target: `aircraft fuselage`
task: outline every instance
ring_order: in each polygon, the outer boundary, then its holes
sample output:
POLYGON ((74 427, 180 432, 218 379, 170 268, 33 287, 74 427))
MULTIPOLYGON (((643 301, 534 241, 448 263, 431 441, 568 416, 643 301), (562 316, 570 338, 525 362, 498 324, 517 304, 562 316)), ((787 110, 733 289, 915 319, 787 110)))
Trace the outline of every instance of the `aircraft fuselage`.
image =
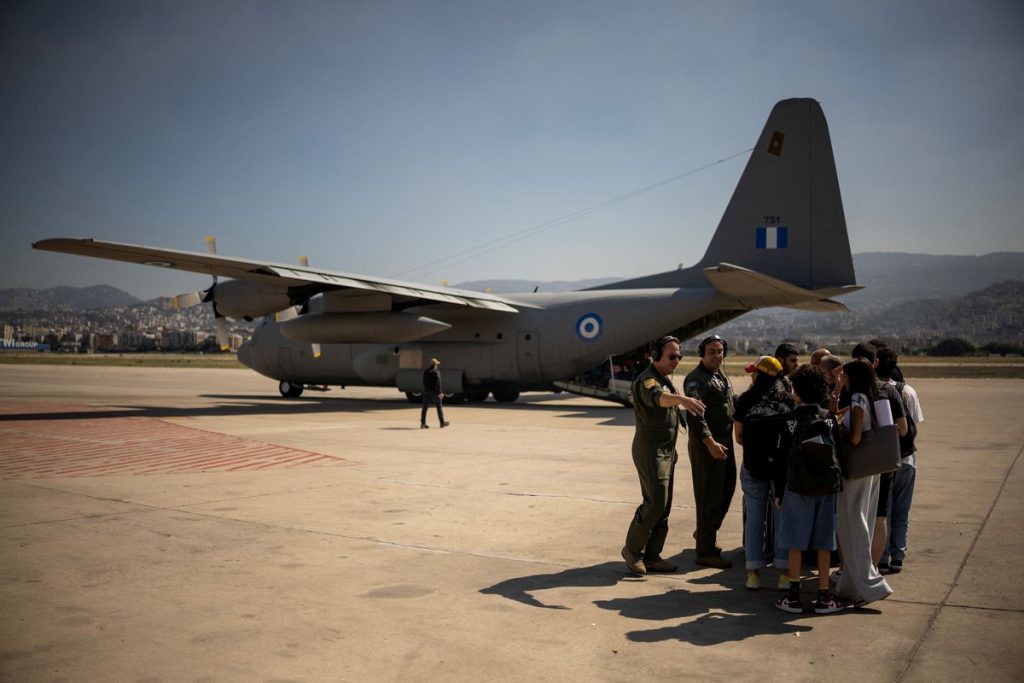
POLYGON ((607 360, 609 356, 624 353, 717 310, 743 308, 734 301, 710 288, 607 290, 507 296, 525 306, 515 315, 487 310, 425 306, 406 311, 450 324, 450 329, 413 342, 389 344, 322 344, 322 356, 315 359, 310 346, 282 335, 279 324, 267 319, 238 353, 240 361, 272 379, 300 384, 395 386, 404 391, 419 391, 422 371, 431 358, 441 359, 445 383, 449 391, 499 388, 516 391, 550 389, 554 381, 574 377, 607 360))

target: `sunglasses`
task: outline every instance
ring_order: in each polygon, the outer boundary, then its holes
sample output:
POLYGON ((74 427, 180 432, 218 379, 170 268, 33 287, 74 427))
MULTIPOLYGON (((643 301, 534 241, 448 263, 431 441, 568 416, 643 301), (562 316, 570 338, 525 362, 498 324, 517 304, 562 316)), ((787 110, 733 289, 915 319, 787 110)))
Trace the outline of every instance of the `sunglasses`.
POLYGON ((679 354, 671 354, 667 357, 672 361, 677 361, 682 360, 683 356, 679 354))

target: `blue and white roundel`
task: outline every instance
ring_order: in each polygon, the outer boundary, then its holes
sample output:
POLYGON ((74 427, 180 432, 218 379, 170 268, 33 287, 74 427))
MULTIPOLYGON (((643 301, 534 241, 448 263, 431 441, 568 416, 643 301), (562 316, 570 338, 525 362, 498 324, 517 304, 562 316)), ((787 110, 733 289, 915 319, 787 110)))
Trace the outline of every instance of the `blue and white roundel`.
POLYGON ((593 341, 599 338, 603 330, 603 322, 601 317, 595 313, 586 313, 576 322, 576 332, 578 337, 585 341, 593 341))

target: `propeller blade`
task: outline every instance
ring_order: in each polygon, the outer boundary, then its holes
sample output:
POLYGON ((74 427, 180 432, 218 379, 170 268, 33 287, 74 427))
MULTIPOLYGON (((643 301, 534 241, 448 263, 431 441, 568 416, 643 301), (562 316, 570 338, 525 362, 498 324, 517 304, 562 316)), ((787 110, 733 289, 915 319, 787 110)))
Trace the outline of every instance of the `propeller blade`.
MULTIPOLYGON (((320 343, 312 343, 311 348, 314 359, 320 358, 322 354, 320 343)), ((309 261, 308 256, 299 256, 299 264, 304 267, 309 267, 309 261)), ((293 307, 294 313, 291 317, 295 317, 301 313, 301 306, 293 307)))
MULTIPOLYGON (((207 253, 212 255, 216 255, 217 251, 216 246, 216 239, 212 236, 205 236, 205 244, 207 253)), ((212 276, 215 285, 218 281, 218 277, 215 273, 212 276)))
POLYGON ((217 316, 215 319, 215 323, 216 337, 221 351, 227 351, 230 347, 229 332, 227 320, 221 316, 217 316))
POLYGON ((176 310, 179 309, 188 308, 203 303, 206 292, 188 292, 173 297, 173 305, 176 310))
POLYGON ((294 318, 298 316, 300 311, 300 306, 292 306, 275 313, 275 322, 283 322, 294 318))

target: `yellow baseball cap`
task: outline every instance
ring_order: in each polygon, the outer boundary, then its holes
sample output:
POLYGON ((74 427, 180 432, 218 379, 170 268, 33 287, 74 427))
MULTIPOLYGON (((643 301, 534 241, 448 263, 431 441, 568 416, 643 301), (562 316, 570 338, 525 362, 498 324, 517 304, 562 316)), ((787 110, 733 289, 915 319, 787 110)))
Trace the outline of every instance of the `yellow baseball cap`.
POLYGON ((782 366, 779 360, 772 356, 760 356, 756 362, 745 367, 746 372, 751 373, 758 371, 763 372, 773 377, 777 376, 782 370, 782 366))

